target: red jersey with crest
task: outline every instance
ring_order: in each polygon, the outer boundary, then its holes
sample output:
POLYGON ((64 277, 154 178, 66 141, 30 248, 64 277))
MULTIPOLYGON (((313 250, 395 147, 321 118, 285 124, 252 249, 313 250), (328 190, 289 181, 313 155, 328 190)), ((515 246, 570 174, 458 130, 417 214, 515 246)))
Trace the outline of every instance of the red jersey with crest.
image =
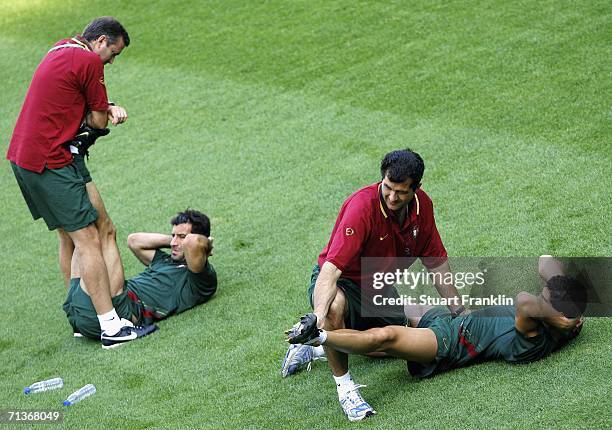
POLYGON ((53 46, 67 45, 48 52, 36 69, 15 127, 7 153, 7 159, 25 169, 41 173, 45 167, 52 169, 64 167, 72 162, 72 156, 66 143, 73 139, 87 111, 105 111, 109 108, 104 79, 104 65, 99 55, 91 51, 82 39, 73 38, 60 41, 53 46))
POLYGON ((352 194, 342 205, 328 243, 319 256, 318 261, 320 267, 328 260, 342 271, 342 277, 347 278, 361 285, 366 281, 371 281, 371 273, 362 273, 362 257, 386 257, 390 267, 395 265, 390 261, 397 257, 420 258, 427 268, 434 268, 446 261, 447 253, 436 227, 432 202, 428 195, 419 187, 412 201, 408 206, 408 213, 402 226, 392 211, 387 208, 381 194, 381 182, 363 188, 352 194))

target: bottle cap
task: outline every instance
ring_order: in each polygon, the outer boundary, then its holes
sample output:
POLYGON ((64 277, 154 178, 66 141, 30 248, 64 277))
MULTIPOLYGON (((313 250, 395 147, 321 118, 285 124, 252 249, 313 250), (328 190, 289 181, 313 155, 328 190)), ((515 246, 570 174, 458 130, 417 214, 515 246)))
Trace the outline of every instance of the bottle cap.
POLYGON ((31 392, 31 388, 29 387, 25 387, 23 391, 24 391, 24 394, 29 394, 31 392))

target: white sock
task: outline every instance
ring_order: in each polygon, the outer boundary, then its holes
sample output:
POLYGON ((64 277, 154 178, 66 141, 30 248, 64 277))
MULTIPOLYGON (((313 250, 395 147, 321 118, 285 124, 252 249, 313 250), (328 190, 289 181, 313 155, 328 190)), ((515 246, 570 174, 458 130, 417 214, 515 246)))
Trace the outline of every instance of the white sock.
POLYGON ((103 331, 108 335, 113 335, 117 333, 123 326, 120 318, 116 312, 115 307, 112 310, 106 313, 101 315, 97 315, 100 325, 102 333, 103 331))
POLYGON ((320 330, 320 332, 318 338, 319 342, 321 345, 324 344, 327 338, 327 332, 324 330, 320 330))
POLYGON ((350 374, 350 372, 347 372, 346 374, 339 377, 333 376, 337 387, 337 389, 339 396, 341 396, 346 392, 353 388, 354 384, 354 383, 350 374))
POLYGON ((313 354, 314 358, 318 358, 323 357, 325 356, 325 352, 323 346, 319 346, 317 347, 313 347, 313 354))

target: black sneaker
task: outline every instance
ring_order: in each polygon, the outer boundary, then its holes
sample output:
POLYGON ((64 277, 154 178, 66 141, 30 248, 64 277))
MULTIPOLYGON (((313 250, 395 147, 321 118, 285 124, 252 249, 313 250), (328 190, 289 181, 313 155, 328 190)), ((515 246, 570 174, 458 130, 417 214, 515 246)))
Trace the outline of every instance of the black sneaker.
POLYGON ((101 129, 95 129, 90 127, 86 125, 82 125, 77 132, 77 134, 72 141, 69 142, 69 145, 73 146, 78 150, 78 154, 84 157, 88 157, 89 155, 88 149, 93 145, 94 145, 96 140, 100 137, 108 135, 111 131, 107 128, 101 129))
POLYGON ((101 336, 102 346, 103 349, 109 349, 117 347, 124 343, 146 336, 156 331, 158 327, 156 325, 140 326, 126 326, 122 327, 120 331, 113 335, 108 335, 103 332, 101 336))
POLYGON ((287 341, 292 344, 307 344, 318 337, 321 331, 317 327, 317 318, 314 313, 310 313, 301 317, 300 322, 294 325, 291 329, 286 332, 287 336, 287 341))

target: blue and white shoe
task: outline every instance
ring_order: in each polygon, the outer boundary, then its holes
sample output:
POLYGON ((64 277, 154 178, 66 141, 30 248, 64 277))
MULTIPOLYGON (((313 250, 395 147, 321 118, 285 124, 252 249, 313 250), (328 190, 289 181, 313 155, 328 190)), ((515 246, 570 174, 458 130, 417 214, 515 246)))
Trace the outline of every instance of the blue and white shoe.
POLYGON ((124 325, 115 335, 109 335, 103 331, 101 335, 102 349, 111 349, 133 340, 146 336, 156 331, 158 327, 156 325, 140 326, 134 326, 132 322, 122 318, 124 325))
POLYGON ((349 421, 359 421, 376 414, 376 411, 364 400, 359 391, 359 388, 366 387, 366 385, 359 385, 355 384, 352 389, 346 392, 339 398, 341 406, 349 421))
POLYGON ((311 370, 311 366, 313 361, 326 358, 322 357, 315 357, 314 351, 314 347, 312 346, 300 344, 290 344, 282 363, 281 373, 283 377, 294 375, 306 366, 308 372, 311 370))

